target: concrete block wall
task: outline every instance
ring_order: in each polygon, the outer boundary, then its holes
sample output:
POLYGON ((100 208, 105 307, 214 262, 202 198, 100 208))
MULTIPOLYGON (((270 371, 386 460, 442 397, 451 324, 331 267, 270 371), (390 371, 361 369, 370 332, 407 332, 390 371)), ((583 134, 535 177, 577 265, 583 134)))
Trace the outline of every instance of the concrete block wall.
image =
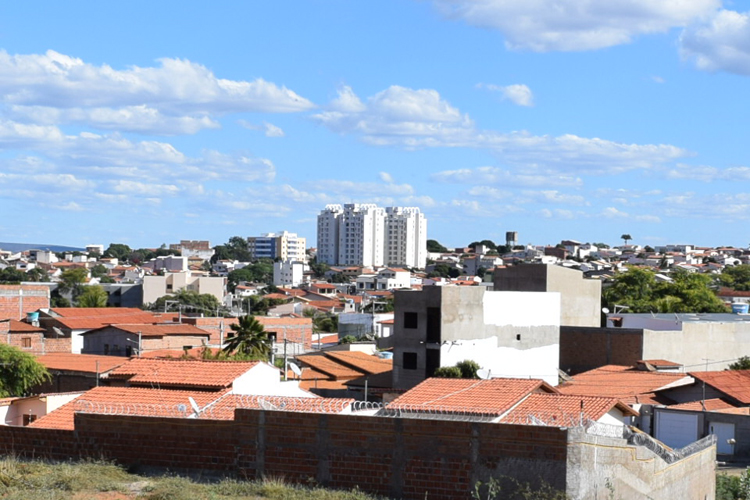
POLYGON ((602 366, 612 364, 626 366, 634 366, 636 362, 643 359, 643 342, 644 334, 642 329, 608 328, 561 326, 560 331, 560 368, 568 373, 575 374, 602 366))

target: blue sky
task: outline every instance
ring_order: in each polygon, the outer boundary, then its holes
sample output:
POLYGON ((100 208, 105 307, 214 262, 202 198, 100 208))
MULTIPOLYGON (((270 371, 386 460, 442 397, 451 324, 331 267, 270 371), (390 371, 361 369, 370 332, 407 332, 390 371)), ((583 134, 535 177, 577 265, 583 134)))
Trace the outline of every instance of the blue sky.
POLYGON ((747 3, 712 0, 480 0, 278 1, 246 2, 4 2, 0 12, 0 240, 70 245, 119 242, 142 248, 187 239, 208 239, 215 245, 231 238, 289 229, 315 242, 315 216, 328 203, 363 203, 420 207, 428 219, 428 236, 452 247, 480 239, 504 240, 505 231, 518 231, 520 243, 553 244, 565 239, 616 244, 624 232, 645 246, 669 243, 748 246, 750 238, 742 229, 750 219, 750 164, 748 157, 750 50, 750 8, 747 3))

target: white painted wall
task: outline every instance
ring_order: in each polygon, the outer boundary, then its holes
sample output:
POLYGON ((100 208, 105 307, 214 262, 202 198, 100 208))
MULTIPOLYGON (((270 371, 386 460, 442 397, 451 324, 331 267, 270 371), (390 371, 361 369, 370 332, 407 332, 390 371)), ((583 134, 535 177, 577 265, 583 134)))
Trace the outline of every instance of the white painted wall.
POLYGON ((490 325, 496 325, 500 326, 511 325, 519 327, 544 326, 560 326, 560 292, 504 292, 498 291, 485 293, 483 297, 484 305, 484 323, 490 325))
POLYGON ((441 346, 440 366, 453 366, 464 360, 474 360, 484 369, 490 370, 492 377, 529 378, 541 379, 553 386, 558 385, 559 343, 525 350, 498 346, 496 336, 487 339, 457 340, 441 346))

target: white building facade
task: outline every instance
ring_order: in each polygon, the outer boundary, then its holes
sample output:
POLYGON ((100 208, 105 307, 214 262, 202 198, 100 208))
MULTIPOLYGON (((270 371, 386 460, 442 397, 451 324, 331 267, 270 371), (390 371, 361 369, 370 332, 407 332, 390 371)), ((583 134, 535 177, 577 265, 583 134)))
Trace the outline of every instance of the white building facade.
POLYGON ((306 246, 306 238, 298 236, 296 233, 292 233, 285 231, 277 233, 265 233, 258 237, 250 237, 247 239, 248 243, 248 247, 253 257, 257 259, 262 258, 289 260, 293 260, 307 263, 306 246))
POLYGON ((426 219, 417 207, 400 207, 380 208, 373 204, 347 204, 345 205, 327 205, 318 217, 318 261, 333 265, 343 265, 376 267, 391 265, 424 268, 427 259, 426 242, 426 219))

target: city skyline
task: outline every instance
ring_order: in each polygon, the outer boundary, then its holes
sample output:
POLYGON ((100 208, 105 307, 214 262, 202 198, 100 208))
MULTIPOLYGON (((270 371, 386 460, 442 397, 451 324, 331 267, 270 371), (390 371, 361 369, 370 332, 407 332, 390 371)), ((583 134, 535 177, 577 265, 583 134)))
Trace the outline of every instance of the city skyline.
POLYGON ((504 243, 505 231, 519 231, 519 243, 553 244, 565 239, 618 244, 620 234, 632 234, 634 243, 655 246, 673 243, 748 246, 748 238, 736 230, 750 217, 750 166, 743 143, 746 120, 745 88, 750 70, 750 16, 737 4, 715 0, 669 1, 623 0, 614 8, 604 3, 569 0, 548 2, 442 0, 362 2, 332 0, 287 4, 268 2, 186 5, 178 2, 62 5, 50 2, 37 3, 0 5, 0 235, 1 241, 69 245, 124 243, 137 248, 195 238, 221 244, 236 235, 244 237, 283 230, 299 234, 315 246, 317 213, 326 205, 350 203, 418 207, 429 221, 428 237, 454 248, 482 238, 504 243))

